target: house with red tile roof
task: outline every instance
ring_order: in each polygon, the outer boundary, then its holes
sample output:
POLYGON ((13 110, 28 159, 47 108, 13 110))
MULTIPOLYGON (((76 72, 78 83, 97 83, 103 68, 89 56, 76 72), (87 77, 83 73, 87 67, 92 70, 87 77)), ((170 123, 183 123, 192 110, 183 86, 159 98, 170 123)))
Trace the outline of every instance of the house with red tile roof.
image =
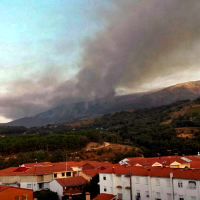
POLYGON ((3 200, 33 200, 33 190, 28 189, 24 189, 10 186, 0 185, 0 199, 3 200))
POLYGON ((86 185, 88 182, 87 180, 80 176, 76 176, 78 177, 65 178, 61 179, 54 179, 50 184, 50 190, 51 190, 58 193, 60 199, 62 199, 63 196, 68 195, 78 195, 82 193, 83 189, 86 185))
POLYGON ((85 161, 77 162, 71 161, 69 162, 65 162, 53 163, 49 162, 31 163, 25 163, 23 164, 19 167, 12 167, 2 170, 0 170, 0 184, 8 185, 17 187, 19 186, 23 188, 33 189, 35 191, 42 189, 49 188, 49 183, 53 180, 59 178, 64 178, 69 177, 78 176, 78 172, 84 170, 89 170, 99 168, 104 169, 110 165, 110 163, 108 162, 89 161, 85 161))
POLYGON ((137 166, 150 166, 155 167, 159 166, 160 167, 162 166, 174 168, 186 168, 184 167, 190 168, 190 164, 193 160, 198 161, 199 161, 200 164, 200 156, 166 156, 162 157, 154 157, 150 158, 138 157, 126 158, 120 161, 119 163, 120 165, 137 166))
POLYGON ((129 200, 132 199, 140 200, 144 199, 147 200, 154 199, 158 200, 161 199, 168 200, 166 199, 181 200, 186 200, 190 199, 195 200, 200 200, 200 170, 197 169, 160 167, 141 167, 122 165, 113 165, 115 166, 106 169, 99 173, 100 177, 100 194, 104 193, 108 194, 117 195, 117 199, 129 200))
POLYGON ((73 172, 72 168, 69 167, 64 164, 60 163, 49 163, 46 165, 26 165, 19 167, 11 167, 6 169, 0 170, 0 184, 13 186, 18 187, 20 186, 22 188, 32 189, 35 191, 42 189, 49 188, 49 183, 53 180, 57 178, 62 178, 71 177, 73 176, 73 172))

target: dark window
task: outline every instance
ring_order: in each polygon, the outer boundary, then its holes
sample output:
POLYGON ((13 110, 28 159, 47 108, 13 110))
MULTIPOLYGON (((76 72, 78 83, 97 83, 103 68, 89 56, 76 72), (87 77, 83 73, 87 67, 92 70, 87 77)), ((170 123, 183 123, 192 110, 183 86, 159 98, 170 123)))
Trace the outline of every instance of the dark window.
POLYGON ((180 182, 178 182, 178 187, 181 188, 183 187, 183 185, 182 181, 180 182))
POLYGON ((69 177, 71 176, 71 172, 66 172, 66 176, 69 177))
POLYGON ((194 181, 189 181, 189 183, 188 188, 192 189, 196 189, 196 182, 194 181))
POLYGON ((54 178, 57 178, 57 173, 54 173, 54 178))
POLYGON ((26 195, 22 195, 22 200, 27 200, 27 196, 26 195))
POLYGON ((106 180, 106 176, 103 176, 103 180, 106 180))
POLYGON ((15 196, 15 200, 20 200, 20 196, 15 196))
POLYGON ((62 173, 62 177, 66 176, 65 175, 65 173, 62 173))
POLYGON ((104 192, 108 191, 107 190, 105 186, 104 188, 104 192))

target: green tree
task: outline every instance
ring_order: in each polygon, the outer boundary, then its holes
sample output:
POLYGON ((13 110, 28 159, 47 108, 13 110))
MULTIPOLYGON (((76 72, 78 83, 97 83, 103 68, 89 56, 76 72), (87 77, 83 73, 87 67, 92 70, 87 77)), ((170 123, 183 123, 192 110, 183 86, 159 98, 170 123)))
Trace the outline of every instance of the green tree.
POLYGON ((95 198, 100 192, 100 188, 98 184, 99 182, 99 174, 96 174, 95 177, 94 175, 90 181, 90 185, 89 183, 90 189, 91 199, 95 198))
POLYGON ((50 190, 44 190, 40 191, 37 191, 33 193, 33 197, 38 199, 39 200, 59 200, 59 196, 58 196, 57 192, 54 192, 50 190))

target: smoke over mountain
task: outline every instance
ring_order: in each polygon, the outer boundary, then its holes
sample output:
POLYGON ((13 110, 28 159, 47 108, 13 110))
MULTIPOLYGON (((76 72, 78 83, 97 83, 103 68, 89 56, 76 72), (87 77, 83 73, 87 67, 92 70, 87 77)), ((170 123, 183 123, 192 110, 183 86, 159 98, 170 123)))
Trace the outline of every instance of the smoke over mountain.
POLYGON ((85 50, 83 64, 83 68, 79 73, 77 77, 79 81, 77 85, 79 89, 83 94, 90 95, 94 97, 103 97, 114 94, 117 87, 132 88, 137 87, 156 78, 158 76, 163 77, 188 68, 189 67, 198 67, 199 62, 198 53, 200 33, 199 13, 200 3, 198 0, 191 1, 181 0, 153 0, 151 1, 140 1, 133 3, 126 2, 131 4, 124 9, 119 10, 119 14, 109 28, 99 33, 96 38, 87 42, 84 47, 85 50))
POLYGON ((131 0, 117 1, 113 1, 113 11, 107 12, 99 12, 100 16, 107 24, 105 29, 98 32, 95 37, 86 40, 82 46, 83 50, 82 59, 80 63, 80 70, 74 78, 63 83, 58 83, 59 77, 55 77, 46 85, 46 77, 32 85, 32 81, 24 85, 20 84, 13 84, 14 91, 21 86, 23 88, 23 92, 15 94, 9 94, 3 98, 0 98, 0 107, 6 106, 8 109, 2 111, 6 117, 14 118, 34 114, 38 112, 57 105, 71 101, 88 100, 104 97, 112 98, 116 94, 116 89, 121 88, 131 89, 138 88, 159 77, 164 77, 186 70, 198 70, 200 61, 198 57, 198 53, 200 49, 199 41, 200 37, 200 0, 153 0, 129 1, 131 0), (31 90, 26 89, 29 83, 31 86, 31 90))

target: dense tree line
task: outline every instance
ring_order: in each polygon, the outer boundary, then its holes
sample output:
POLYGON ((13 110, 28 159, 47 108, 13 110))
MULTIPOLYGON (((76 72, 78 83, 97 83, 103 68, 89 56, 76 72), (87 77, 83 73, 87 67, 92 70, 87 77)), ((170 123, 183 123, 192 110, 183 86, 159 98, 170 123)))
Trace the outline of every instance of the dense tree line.
MULTIPOLYGON (((5 133, 6 126, 2 129, 7 136, 0 138, 0 167, 4 168, 7 166, 14 166, 27 162, 42 161, 50 161, 54 162, 63 161, 66 159, 66 153, 70 154, 70 153, 81 150, 84 147, 90 142, 97 142, 101 143, 106 142, 132 145, 132 146, 140 148, 139 154, 134 151, 129 153, 129 155, 117 154, 111 160, 112 162, 116 162, 124 157, 143 155, 146 157, 157 156, 159 152, 161 156, 178 153, 179 155, 186 154, 197 154, 200 148, 200 132, 195 134, 193 138, 182 138, 178 137, 174 128, 181 127, 186 127, 193 126, 200 127, 200 113, 196 112, 191 112, 172 120, 172 123, 168 124, 164 124, 162 123, 170 119, 170 113, 174 111, 178 111, 186 105, 189 105, 191 102, 187 100, 169 105, 152 108, 137 110, 133 112, 125 111, 105 115, 97 119, 92 124, 85 124, 76 127, 72 127, 65 125, 49 125, 42 127, 25 128, 26 134, 21 134, 24 133, 23 127, 19 127, 18 135, 12 134, 5 133), (17 154, 19 155, 15 158, 4 160, 5 156, 17 154)), ((191 103, 199 103, 199 99, 198 99, 191 103)), ((9 126, 7 130, 13 130, 9 126)))

